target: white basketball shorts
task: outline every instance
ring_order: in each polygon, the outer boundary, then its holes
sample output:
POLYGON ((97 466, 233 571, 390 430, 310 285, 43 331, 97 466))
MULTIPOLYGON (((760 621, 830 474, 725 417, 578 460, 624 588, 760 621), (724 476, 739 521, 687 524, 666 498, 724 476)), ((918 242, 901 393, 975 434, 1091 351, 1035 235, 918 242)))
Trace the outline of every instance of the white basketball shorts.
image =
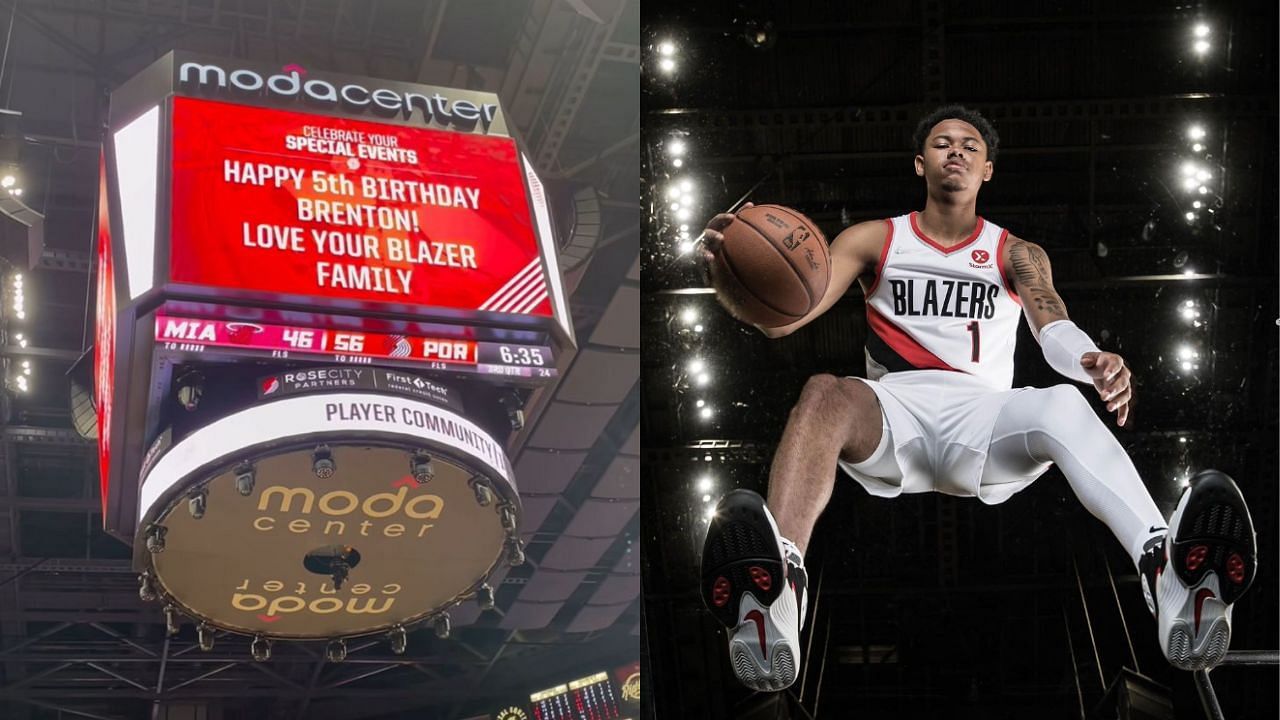
POLYGON ((1019 467, 988 467, 988 452, 996 419, 1008 401, 1029 389, 994 390, 980 380, 960 372, 934 370, 887 373, 878 382, 857 377, 875 392, 882 408, 883 452, 857 465, 840 460, 839 466, 875 496, 895 497, 902 493, 938 492, 958 496, 975 496, 988 504, 999 504, 1030 484, 1050 467, 1050 463, 1019 463, 1019 467))

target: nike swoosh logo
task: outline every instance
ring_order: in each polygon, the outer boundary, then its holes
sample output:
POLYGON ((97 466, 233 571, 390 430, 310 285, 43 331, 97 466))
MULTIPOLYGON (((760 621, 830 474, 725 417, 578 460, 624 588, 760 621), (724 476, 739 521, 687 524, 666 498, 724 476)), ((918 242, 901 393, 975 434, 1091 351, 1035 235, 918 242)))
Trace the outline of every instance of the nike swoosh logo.
POLYGON ((764 624, 764 617, 759 610, 752 610, 745 616, 744 621, 750 621, 755 623, 757 627, 759 641, 761 649, 761 657, 768 663, 768 654, 766 648, 766 638, 764 624))
POLYGON ((1202 589, 1197 592, 1195 599, 1195 634, 1198 636, 1203 603, 1206 599, 1215 598, 1213 591, 1206 589, 1202 589))
POLYGON ((1158 532, 1162 530, 1166 530, 1169 528, 1163 527, 1152 526, 1148 529, 1150 533, 1154 533, 1158 532))

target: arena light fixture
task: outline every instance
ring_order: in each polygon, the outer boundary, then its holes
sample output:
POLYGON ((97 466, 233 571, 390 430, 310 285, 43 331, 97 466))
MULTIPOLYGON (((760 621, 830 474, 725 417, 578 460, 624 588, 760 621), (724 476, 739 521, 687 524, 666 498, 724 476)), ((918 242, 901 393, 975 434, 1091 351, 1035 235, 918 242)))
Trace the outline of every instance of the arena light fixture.
POLYGON ((692 240, 684 239, 679 244, 679 253, 683 255, 687 254, 694 249, 695 244, 692 240))
POLYGON ((714 412, 712 407, 708 406, 703 406, 700 411, 700 417, 705 420, 709 419, 713 416, 714 412))
POLYGON ((1191 140, 1200 140, 1206 137, 1206 132, 1202 126, 1198 125, 1191 125, 1187 132, 1191 140))
POLYGON ((667 188, 666 195, 667 200, 675 200, 679 198, 681 193, 680 189, 673 185, 667 188))
POLYGON ((1194 177, 1185 177, 1183 180, 1183 188, 1189 191, 1196 189, 1198 183, 1194 177))
POLYGON ((1190 360, 1194 355, 1193 349, 1188 345, 1181 345, 1178 350, 1178 355, 1181 360, 1190 360))
POLYGON ((1209 191, 1207 187, 1203 185, 1201 185, 1198 189, 1199 194, 1204 195, 1208 194, 1209 191))
POLYGON ((1194 269, 1190 268, 1185 268, 1183 272, 1184 277, 1185 276, 1189 276, 1194 275, 1196 274, 1194 269))
POLYGON ((702 372, 697 375, 695 379, 695 383, 700 387, 704 387, 709 384, 710 380, 710 376, 707 372, 702 372))
POLYGON ((671 156, 675 158, 683 157, 687 150, 687 145, 683 138, 672 138, 667 144, 667 153, 671 156))
POLYGON ((679 168, 683 167, 684 162, 682 158, 677 157, 673 159, 672 163, 675 168, 679 168))
POLYGON ((688 220, 692 218, 692 209, 682 206, 674 212, 678 220, 688 220))
POLYGON ((705 327, 701 324, 696 324, 693 329, 695 333, 699 333, 703 332, 704 328, 705 327))
POLYGON ((688 371, 692 374, 702 373, 705 369, 705 362, 699 358, 693 358, 688 365, 688 371))
POLYGON ((1203 203, 1201 201, 1197 200, 1192 202, 1192 207, 1195 209, 1200 209, 1203 207, 1203 203))
POLYGON ((1196 175, 1199 169, 1193 162, 1187 161, 1181 167, 1182 176, 1192 176, 1196 175))
POLYGON ((685 325, 691 325, 695 323, 699 316, 697 309, 692 306, 687 306, 681 311, 680 318, 685 325))
POLYGON ((715 517, 716 511, 715 507, 711 506, 705 510, 703 515, 705 519, 709 521, 715 517))
POLYGON ((1206 38, 1210 33, 1210 29, 1208 25, 1204 23, 1197 23, 1193 30, 1193 35, 1197 38, 1206 38))
POLYGON ((666 57, 674 56, 676 51, 676 47, 674 43, 668 40, 659 43, 657 47, 659 55, 666 57))
POLYGON ((659 69, 667 74, 673 73, 676 67, 676 63, 674 59, 669 57, 664 57, 659 60, 658 65, 659 69))
POLYGON ((708 493, 713 489, 714 483, 710 475, 703 475, 698 482, 698 492, 708 493))
POLYGON ((1185 215, 1186 220, 1189 222, 1194 222, 1197 218, 1196 213, 1188 211, 1185 215))
POLYGON ((711 502, 712 497, 708 494, 704 494, 702 497, 702 502, 707 503, 711 502))
POLYGON ((1202 182, 1206 182, 1212 179, 1212 175, 1209 171, 1204 169, 1200 169, 1197 173, 1197 179, 1202 182))
POLYGON ((1193 151, 1198 153, 1203 151, 1204 147, 1201 143, 1195 143, 1191 146, 1193 151))
POLYGON ((698 399, 695 404, 697 408, 703 408, 706 404, 704 400, 700 399, 698 399))
POLYGON ((694 189, 694 184, 690 178, 683 178, 678 182, 678 186, 681 191, 685 193, 691 193, 694 189))
POLYGON ((11 174, 5 174, 0 180, 0 187, 7 189, 12 188, 16 185, 16 177, 11 174))
POLYGON ((1193 48, 1196 53, 1203 55, 1208 52, 1211 46, 1208 40, 1202 39, 1194 41, 1193 48))
POLYGON ((674 212, 676 212, 680 210, 682 206, 679 202, 673 202, 669 205, 669 209, 674 212))

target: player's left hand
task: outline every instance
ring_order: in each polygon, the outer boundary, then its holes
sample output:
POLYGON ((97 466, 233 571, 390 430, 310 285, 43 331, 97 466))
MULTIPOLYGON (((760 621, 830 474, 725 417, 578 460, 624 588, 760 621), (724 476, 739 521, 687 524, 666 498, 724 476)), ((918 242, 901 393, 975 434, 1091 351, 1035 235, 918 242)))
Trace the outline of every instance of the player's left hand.
POLYGON ((1081 357, 1081 365, 1091 378, 1101 398, 1105 402, 1108 412, 1117 412, 1118 425, 1122 427, 1126 425, 1133 399, 1131 380, 1131 372, 1120 355, 1107 352, 1088 352, 1081 357))

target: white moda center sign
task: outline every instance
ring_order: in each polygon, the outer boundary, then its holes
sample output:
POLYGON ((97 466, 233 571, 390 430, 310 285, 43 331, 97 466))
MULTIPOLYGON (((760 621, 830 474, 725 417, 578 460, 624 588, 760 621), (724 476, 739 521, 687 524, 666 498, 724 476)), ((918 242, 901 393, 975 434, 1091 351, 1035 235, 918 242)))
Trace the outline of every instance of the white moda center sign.
POLYGON ((368 111, 388 117, 397 115, 408 121, 417 115, 423 123, 443 125, 465 130, 477 128, 486 134, 494 132, 506 135, 498 104, 457 97, 460 93, 471 96, 471 92, 438 88, 422 88, 424 92, 368 86, 359 82, 310 77, 306 70, 296 65, 288 65, 272 75, 248 68, 227 68, 212 62, 183 61, 177 68, 177 80, 181 86, 206 92, 233 91, 242 95, 258 95, 282 101, 302 101, 317 107, 341 108, 353 112, 368 111))

